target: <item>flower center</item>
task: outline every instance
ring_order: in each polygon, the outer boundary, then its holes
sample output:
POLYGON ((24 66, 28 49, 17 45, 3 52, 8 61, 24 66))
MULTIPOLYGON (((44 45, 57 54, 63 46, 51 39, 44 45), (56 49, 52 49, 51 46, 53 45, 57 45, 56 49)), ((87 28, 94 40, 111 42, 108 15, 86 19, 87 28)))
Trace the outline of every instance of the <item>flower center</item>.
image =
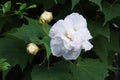
POLYGON ((67 32, 66 31, 65 36, 71 41, 73 41, 73 39, 69 36, 67 32))

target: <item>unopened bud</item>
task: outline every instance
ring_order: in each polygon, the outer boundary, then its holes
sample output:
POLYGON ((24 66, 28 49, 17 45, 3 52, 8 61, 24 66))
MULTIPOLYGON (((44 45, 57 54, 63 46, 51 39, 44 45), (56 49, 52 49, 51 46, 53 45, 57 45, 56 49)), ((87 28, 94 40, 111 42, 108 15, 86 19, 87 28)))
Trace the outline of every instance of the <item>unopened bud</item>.
POLYGON ((27 51, 29 54, 36 55, 39 50, 39 48, 36 44, 32 43, 29 43, 27 47, 27 51))
POLYGON ((52 12, 44 11, 40 17, 40 23, 42 24, 43 23, 47 23, 51 22, 51 21, 53 18, 52 12))

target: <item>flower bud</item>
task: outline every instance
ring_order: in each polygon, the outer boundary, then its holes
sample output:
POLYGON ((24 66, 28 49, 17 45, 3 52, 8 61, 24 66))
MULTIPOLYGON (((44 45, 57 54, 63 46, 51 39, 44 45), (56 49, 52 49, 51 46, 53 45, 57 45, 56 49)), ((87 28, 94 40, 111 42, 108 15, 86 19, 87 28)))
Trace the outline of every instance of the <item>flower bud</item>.
POLYGON ((32 43, 29 43, 27 46, 27 51, 29 54, 36 55, 39 50, 39 48, 36 44, 32 43))
POLYGON ((52 12, 44 11, 40 17, 40 23, 42 24, 43 23, 47 23, 51 22, 51 21, 53 18, 52 12))

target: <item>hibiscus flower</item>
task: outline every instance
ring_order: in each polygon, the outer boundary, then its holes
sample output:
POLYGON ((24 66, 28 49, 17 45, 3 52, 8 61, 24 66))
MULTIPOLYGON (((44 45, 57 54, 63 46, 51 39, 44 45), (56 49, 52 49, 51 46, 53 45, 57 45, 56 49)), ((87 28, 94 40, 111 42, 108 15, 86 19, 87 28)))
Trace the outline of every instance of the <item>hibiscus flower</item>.
POLYGON ((58 21, 52 26, 50 30, 49 35, 51 38, 50 47, 51 45, 51 50, 53 55, 58 57, 62 56, 67 60, 76 60, 79 56, 81 52, 82 48, 83 49, 86 51, 90 50, 93 46, 89 41, 89 39, 92 39, 92 37, 87 27, 87 23, 85 18, 81 15, 77 13, 73 13, 69 15, 63 20, 62 19, 58 21))

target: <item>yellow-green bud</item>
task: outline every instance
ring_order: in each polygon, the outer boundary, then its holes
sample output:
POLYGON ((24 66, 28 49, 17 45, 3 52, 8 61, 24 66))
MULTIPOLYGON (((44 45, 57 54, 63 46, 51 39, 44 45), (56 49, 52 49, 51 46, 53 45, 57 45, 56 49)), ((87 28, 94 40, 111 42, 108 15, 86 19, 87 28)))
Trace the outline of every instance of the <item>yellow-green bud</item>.
POLYGON ((52 18, 53 20, 53 16, 52 12, 44 11, 41 15, 39 21, 42 25, 42 23, 47 23, 51 22, 52 18))
POLYGON ((36 55, 39 50, 39 48, 36 44, 32 43, 29 43, 27 46, 27 51, 29 54, 36 55))

